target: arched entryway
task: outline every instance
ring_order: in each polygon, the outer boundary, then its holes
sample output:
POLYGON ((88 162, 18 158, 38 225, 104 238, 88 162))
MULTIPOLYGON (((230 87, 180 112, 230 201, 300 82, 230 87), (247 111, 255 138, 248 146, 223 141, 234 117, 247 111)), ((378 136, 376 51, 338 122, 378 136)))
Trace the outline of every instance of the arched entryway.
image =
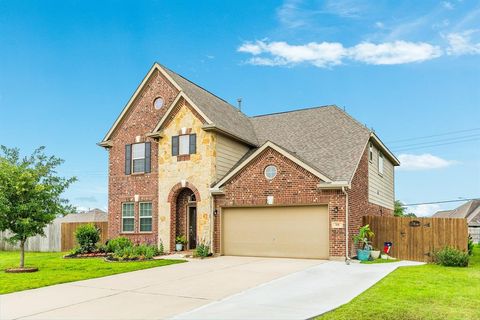
POLYGON ((170 250, 174 252, 175 246, 175 237, 185 235, 187 239, 186 250, 196 249, 197 243, 197 203, 200 199, 198 192, 196 188, 187 183, 183 185, 178 184, 172 188, 169 196, 169 200, 171 209, 171 241, 170 250))

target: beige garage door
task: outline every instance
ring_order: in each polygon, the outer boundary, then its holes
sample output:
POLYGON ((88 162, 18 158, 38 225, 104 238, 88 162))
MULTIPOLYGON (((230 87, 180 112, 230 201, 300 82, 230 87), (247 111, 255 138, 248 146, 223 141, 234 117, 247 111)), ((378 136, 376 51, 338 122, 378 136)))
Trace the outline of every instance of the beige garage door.
POLYGON ((226 255, 281 257, 304 258, 329 258, 329 234, 327 206, 300 206, 298 207, 265 207, 243 208, 223 208, 222 213, 222 252, 226 255))

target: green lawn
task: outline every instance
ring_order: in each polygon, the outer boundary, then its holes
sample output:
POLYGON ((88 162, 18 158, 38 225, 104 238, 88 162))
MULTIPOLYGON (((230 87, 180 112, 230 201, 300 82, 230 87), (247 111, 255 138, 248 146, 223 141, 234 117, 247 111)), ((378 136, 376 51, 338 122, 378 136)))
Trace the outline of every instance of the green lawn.
POLYGON ((335 319, 350 319, 417 320, 457 319, 467 320, 480 319, 480 246, 477 245, 474 250, 474 254, 470 261, 470 266, 466 268, 444 267, 432 264, 412 267, 402 267, 393 272, 368 290, 347 304, 318 318, 322 320, 335 319))
POLYGON ((39 268, 39 272, 18 274, 6 273, 3 270, 10 267, 17 267, 19 262, 19 252, 10 252, 0 251, 0 294, 2 294, 56 284, 99 277, 143 269, 163 266, 183 262, 182 260, 158 260, 135 262, 106 262, 101 258, 73 259, 63 259, 62 256, 66 253, 52 253, 26 252, 26 266, 34 266, 39 268))

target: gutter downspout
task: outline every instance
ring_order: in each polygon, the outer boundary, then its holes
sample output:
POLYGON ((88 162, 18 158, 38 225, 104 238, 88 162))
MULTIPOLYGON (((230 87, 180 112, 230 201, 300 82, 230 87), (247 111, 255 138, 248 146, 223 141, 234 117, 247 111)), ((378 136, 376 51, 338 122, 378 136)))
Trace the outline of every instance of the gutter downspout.
POLYGON ((345 262, 348 266, 350 263, 350 258, 348 253, 349 241, 349 230, 348 232, 349 224, 349 219, 348 221, 349 215, 349 207, 348 194, 347 190, 345 186, 342 186, 342 191, 345 195, 346 199, 345 202, 345 223, 346 221, 345 228, 345 246, 346 244, 345 250, 346 248, 345 257, 345 262))

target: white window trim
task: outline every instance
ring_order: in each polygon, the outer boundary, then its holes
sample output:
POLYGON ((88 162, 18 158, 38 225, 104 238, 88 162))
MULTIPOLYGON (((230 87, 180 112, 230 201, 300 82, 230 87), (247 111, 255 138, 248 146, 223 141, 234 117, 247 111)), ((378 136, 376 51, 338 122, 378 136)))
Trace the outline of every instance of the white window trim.
POLYGON ((373 162, 373 144, 371 141, 369 144, 369 161, 372 162, 373 162))
POLYGON ((124 202, 123 204, 122 202, 121 223, 121 233, 135 233, 135 203, 133 202, 124 202), (133 206, 133 216, 124 217, 124 205, 126 205, 127 204, 132 204, 133 206), (125 231, 124 228, 124 219, 133 219, 133 231, 125 231))
POLYGON ((145 163, 145 161, 146 156, 145 151, 145 142, 140 142, 142 143, 138 143, 132 144, 132 155, 131 170, 132 174, 136 174, 145 173, 145 164, 144 165, 143 171, 135 171, 134 160, 144 160, 145 163), (134 146, 137 145, 143 145, 143 157, 139 157, 135 158, 134 155, 134 146))
POLYGON ((384 157, 382 152, 378 152, 378 174, 381 176, 383 176, 384 172, 384 157))
POLYGON ((266 179, 270 181, 274 179, 277 176, 278 172, 278 168, 274 165, 267 165, 264 170, 264 175, 266 179), (267 174, 267 169, 271 167, 275 169, 275 175, 272 177, 268 177, 267 174))
POLYGON ((139 233, 152 233, 153 231, 153 203, 149 201, 144 201, 146 202, 140 202, 139 205, 139 233), (141 219, 143 218, 147 218, 151 219, 151 222, 152 230, 148 231, 142 231, 141 228, 141 219), (143 204, 149 204, 151 205, 150 216, 141 216, 141 205, 143 204))
POLYGON ((182 135, 179 135, 178 142, 178 154, 179 156, 188 155, 190 154, 190 134, 186 134, 182 135), (187 151, 186 153, 182 153, 181 143, 182 139, 182 137, 186 137, 186 145, 187 151))

